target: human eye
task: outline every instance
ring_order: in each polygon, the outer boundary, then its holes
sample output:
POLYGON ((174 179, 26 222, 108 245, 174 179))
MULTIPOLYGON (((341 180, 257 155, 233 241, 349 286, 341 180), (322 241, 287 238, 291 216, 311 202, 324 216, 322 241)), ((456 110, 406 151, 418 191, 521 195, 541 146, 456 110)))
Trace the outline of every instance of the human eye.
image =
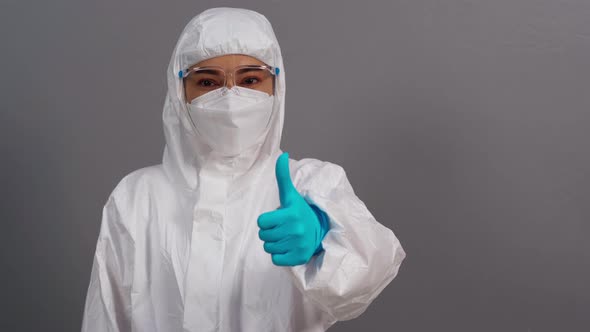
POLYGON ((189 78, 195 88, 202 89, 214 89, 219 87, 223 85, 224 77, 223 73, 219 73, 217 69, 203 69, 192 72, 189 78))
POLYGON ((246 87, 254 87, 258 85, 264 84, 268 79, 268 73, 263 70, 247 68, 247 69, 239 71, 236 75, 238 79, 238 85, 246 87))
POLYGON ((221 84, 216 80, 209 78, 202 78, 197 81, 197 85, 200 87, 208 88, 217 87, 221 84))
POLYGON ((254 85, 261 82, 259 81, 261 81, 259 77, 251 76, 252 77, 247 77, 242 79, 241 84, 244 85, 254 85))

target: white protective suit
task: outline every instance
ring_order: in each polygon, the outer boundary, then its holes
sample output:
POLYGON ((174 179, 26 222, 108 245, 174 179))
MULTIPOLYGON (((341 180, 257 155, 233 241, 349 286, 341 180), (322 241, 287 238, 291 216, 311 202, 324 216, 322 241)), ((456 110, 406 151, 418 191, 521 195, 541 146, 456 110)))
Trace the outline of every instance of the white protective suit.
POLYGON ((258 235, 257 217, 261 214, 275 209, 280 205, 274 166, 279 154, 285 102, 285 72, 279 45, 269 22, 263 15, 249 10, 230 8, 213 8, 205 11, 192 19, 184 29, 175 47, 167 70, 168 90, 163 111, 163 122, 166 141, 162 164, 142 168, 127 175, 118 183, 105 204, 85 306, 82 331, 165 331, 239 331, 256 332, 279 331, 324 331, 338 320, 347 320, 359 316, 395 276, 406 255, 394 233, 376 221, 365 205, 355 194, 342 167, 315 159, 289 160, 292 180, 300 194, 328 214, 330 229, 322 243, 325 250, 305 264, 292 267, 274 266, 258 235), (187 116, 179 71, 207 58, 236 53, 253 56, 270 65, 279 67, 273 112, 268 130, 258 144, 234 158, 221 157, 210 150, 193 130, 187 116))

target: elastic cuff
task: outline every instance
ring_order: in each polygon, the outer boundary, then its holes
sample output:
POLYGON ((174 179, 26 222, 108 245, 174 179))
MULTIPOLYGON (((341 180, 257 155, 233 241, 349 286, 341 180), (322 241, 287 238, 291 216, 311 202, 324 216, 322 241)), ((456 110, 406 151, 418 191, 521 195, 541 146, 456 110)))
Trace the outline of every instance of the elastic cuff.
POLYGON ((309 204, 312 209, 315 213, 318 218, 320 226, 320 236, 318 246, 313 254, 314 256, 320 253, 324 250, 322 245, 322 241, 326 234, 329 230, 329 219, 326 213, 321 210, 320 208, 315 205, 311 204, 309 204))

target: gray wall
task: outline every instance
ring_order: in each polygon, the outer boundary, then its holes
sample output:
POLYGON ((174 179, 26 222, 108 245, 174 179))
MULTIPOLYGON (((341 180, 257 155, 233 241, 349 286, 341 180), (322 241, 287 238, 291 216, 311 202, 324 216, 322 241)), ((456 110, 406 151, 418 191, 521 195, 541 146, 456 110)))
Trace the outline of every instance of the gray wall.
POLYGON ((79 331, 102 206, 116 183, 131 170, 160 162, 163 145, 161 113, 166 87, 164 73, 179 32, 193 15, 209 7, 227 5, 259 10, 272 21, 284 53, 288 93, 283 147, 295 158, 314 157, 343 165, 357 193, 380 222, 395 230, 408 254, 397 278, 359 319, 336 324, 330 331, 569 331, 590 331, 590 151, 590 1, 584 0, 408 1, 157 1, 39 1, 35 4, 14 0, 3 0, 0 6, 1 125, 2 251, 2 331, 79 331))

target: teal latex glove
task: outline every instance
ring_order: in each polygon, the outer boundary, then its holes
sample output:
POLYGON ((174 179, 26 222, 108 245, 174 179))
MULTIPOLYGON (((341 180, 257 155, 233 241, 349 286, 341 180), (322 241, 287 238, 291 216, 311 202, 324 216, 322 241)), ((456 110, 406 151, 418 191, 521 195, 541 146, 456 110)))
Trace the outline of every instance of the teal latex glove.
POLYGON ((322 251, 321 242, 329 228, 328 218, 318 207, 309 204, 298 192, 291 181, 289 169, 289 158, 288 153, 283 153, 277 160, 275 170, 281 206, 276 210, 261 214, 258 219, 259 237, 264 242, 264 250, 272 256, 272 262, 279 266, 293 266, 307 263, 312 256, 322 251))

